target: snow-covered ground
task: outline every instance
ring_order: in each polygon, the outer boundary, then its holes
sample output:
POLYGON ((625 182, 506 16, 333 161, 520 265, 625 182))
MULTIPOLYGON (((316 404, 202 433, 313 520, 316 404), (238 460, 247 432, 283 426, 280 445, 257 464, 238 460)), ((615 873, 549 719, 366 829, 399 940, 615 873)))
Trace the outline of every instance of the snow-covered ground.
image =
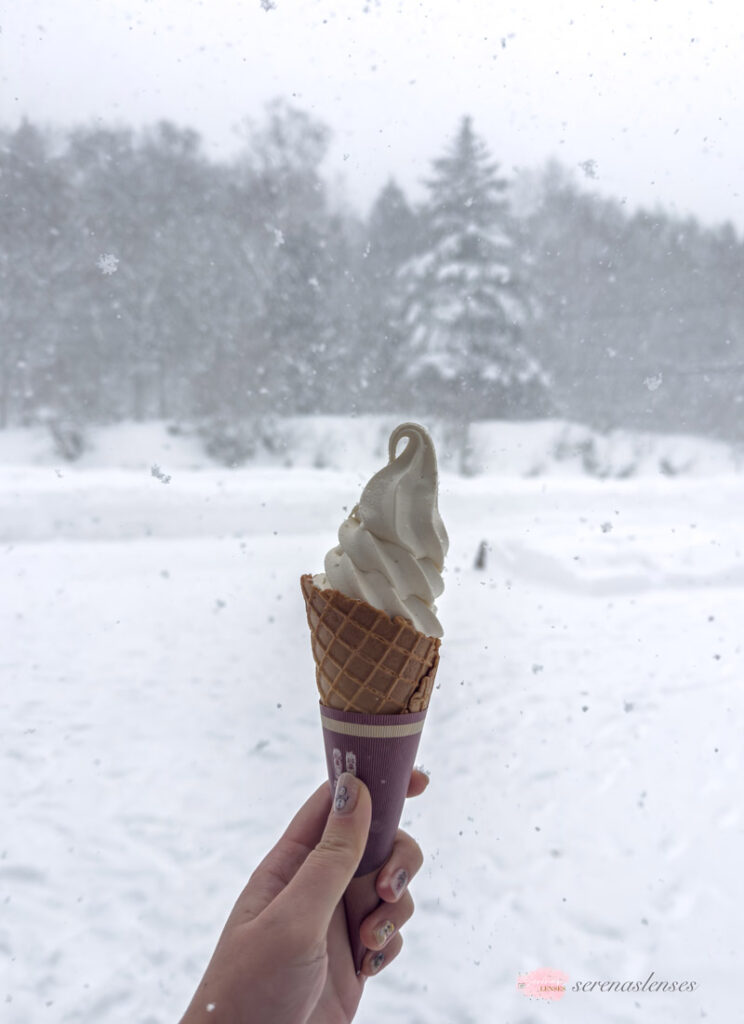
MULTIPOLYGON (((604 433, 563 419, 521 422, 485 421, 470 425, 463 449, 464 432, 437 421, 426 422, 437 444, 439 464, 446 471, 526 477, 591 475, 600 478, 707 476, 744 471, 744 446, 684 435, 656 434, 617 430, 604 433)), ((255 449, 250 465, 262 467, 331 469, 364 473, 374 470, 387 455, 387 442, 392 428, 404 418, 388 415, 368 415, 351 418, 338 416, 283 418, 260 425, 243 424, 243 432, 251 434, 255 449)), ((118 468, 141 469, 157 466, 166 475, 175 470, 211 468, 215 463, 206 455, 204 441, 193 427, 178 424, 126 422, 86 431, 84 449, 75 466, 84 469, 118 468)), ((49 429, 42 427, 0 431, 0 466, 61 467, 49 429)))
MULTIPOLYGON (((441 507, 452 543, 441 613, 446 632, 439 681, 418 758, 433 776, 428 792, 406 808, 404 823, 424 847, 426 863, 412 889, 417 905, 399 962, 368 986, 357 1021, 391 1020, 403 1024, 505 1024, 735 1021, 740 1011, 741 920, 740 865, 744 862, 742 632, 744 617, 744 479, 724 460, 702 473, 673 477, 649 470, 630 479, 590 479, 577 472, 534 475, 513 454, 521 446, 542 459, 534 426, 504 430, 503 450, 513 472, 442 477, 441 507), (569 992, 556 1004, 527 999, 516 989, 517 974, 541 967, 558 968, 576 981, 693 980, 694 993, 569 992), (479 541, 490 544, 486 570, 472 568, 479 541)), ((311 459, 234 471, 209 468, 195 448, 168 449, 162 435, 131 428, 109 450, 73 468, 58 464, 28 436, 0 439, 0 1014, 3 1024, 172 1024, 184 1009, 237 892, 323 770, 322 746, 299 574, 316 568, 380 450, 346 469, 313 469, 311 459)), ((706 445, 677 442, 679 459, 703 465, 706 445)))

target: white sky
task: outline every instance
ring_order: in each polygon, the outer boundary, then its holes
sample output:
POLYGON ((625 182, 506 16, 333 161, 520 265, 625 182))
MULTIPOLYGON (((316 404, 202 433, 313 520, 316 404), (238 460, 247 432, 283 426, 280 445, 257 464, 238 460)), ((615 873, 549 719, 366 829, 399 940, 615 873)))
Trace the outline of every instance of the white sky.
POLYGON ((599 186, 634 205, 660 202, 682 213, 693 211, 709 223, 731 218, 744 229, 744 5, 738 0, 345 0, 275 0, 276 9, 265 11, 257 0, 0 0, 0 124, 14 126, 23 115, 53 125, 103 118, 140 124, 166 117, 199 129, 211 154, 232 153, 240 143, 234 128, 247 116, 260 117, 264 101, 281 94, 328 123, 336 134, 327 170, 345 176, 349 198, 363 209, 392 172, 415 199, 423 195, 420 182, 467 112, 507 173, 515 166, 536 166, 552 154, 574 167, 586 160, 596 161, 599 186))

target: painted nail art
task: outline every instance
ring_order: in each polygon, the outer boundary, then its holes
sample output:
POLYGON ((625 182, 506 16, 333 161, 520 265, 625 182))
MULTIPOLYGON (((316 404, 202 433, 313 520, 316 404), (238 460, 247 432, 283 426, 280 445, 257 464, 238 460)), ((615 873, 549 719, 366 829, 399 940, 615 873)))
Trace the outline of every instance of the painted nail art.
POLYGON ((388 920, 375 929, 374 934, 375 941, 378 946, 383 946, 395 932, 395 924, 388 920))
POLYGON ((400 869, 394 876, 391 883, 394 894, 396 898, 400 896, 407 884, 408 880, 408 875, 405 869, 400 869))
POLYGON ((383 965, 385 958, 384 952, 379 952, 369 961, 369 968, 373 973, 377 973, 383 965))
POLYGON ((339 778, 336 785, 333 804, 334 812, 338 814, 347 814, 353 811, 357 801, 358 791, 358 784, 356 778, 349 773, 344 772, 339 778))

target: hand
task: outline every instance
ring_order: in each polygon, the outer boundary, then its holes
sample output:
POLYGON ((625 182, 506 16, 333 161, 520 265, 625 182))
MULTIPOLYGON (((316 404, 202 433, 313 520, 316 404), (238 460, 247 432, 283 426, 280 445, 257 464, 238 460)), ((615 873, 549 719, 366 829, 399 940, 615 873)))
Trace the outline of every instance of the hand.
MULTIPOLYGON (((367 949, 360 976, 355 973, 341 898, 362 857, 370 825, 371 807, 368 787, 346 772, 339 780, 332 805, 328 783, 321 785, 296 815, 282 837, 254 872, 230 915, 205 974, 180 1024, 350 1024, 363 993, 365 977, 377 973, 399 954, 402 944, 400 929, 413 913, 413 903, 406 886, 424 860, 416 841, 399 829, 391 856, 378 873, 375 887, 383 903, 363 921, 359 932, 367 949)), ((426 774, 413 770, 407 795, 411 797, 421 794, 429 782, 426 774)))

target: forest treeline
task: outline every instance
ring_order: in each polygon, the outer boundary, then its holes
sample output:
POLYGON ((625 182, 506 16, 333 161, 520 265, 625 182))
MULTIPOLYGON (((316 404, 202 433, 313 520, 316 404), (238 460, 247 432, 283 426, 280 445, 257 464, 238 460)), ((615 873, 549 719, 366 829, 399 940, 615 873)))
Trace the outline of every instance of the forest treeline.
POLYGON ((0 133, 0 427, 44 422, 82 436, 86 424, 155 417, 199 426, 221 453, 238 462, 254 430, 273 415, 401 410, 423 416, 439 413, 466 423, 469 419, 562 416, 603 428, 619 426, 741 437, 744 402, 744 241, 730 224, 713 228, 660 210, 631 212, 619 201, 599 196, 557 162, 506 179, 467 117, 433 156, 426 200, 414 205, 391 178, 365 217, 349 207, 322 171, 331 136, 324 123, 280 100, 246 131, 241 152, 228 163, 207 159, 196 132, 165 122, 144 130, 101 125, 52 134, 29 122, 0 133))

